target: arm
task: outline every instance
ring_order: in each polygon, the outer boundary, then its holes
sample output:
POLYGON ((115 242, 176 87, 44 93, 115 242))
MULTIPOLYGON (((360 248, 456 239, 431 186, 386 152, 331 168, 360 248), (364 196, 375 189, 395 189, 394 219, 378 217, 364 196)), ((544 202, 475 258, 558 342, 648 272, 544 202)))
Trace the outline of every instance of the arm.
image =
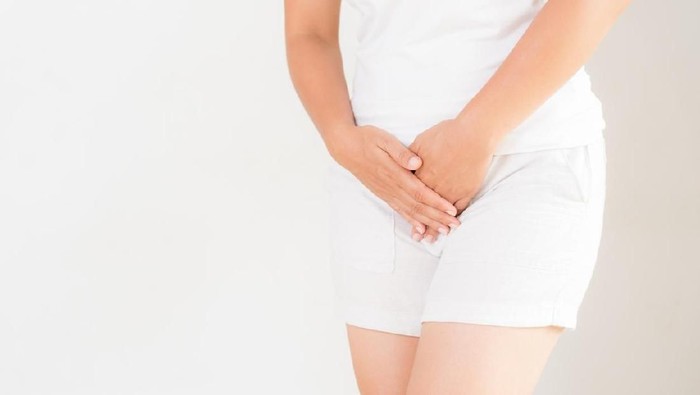
POLYGON ((493 144, 497 143, 503 136, 522 122, 562 86, 587 60, 631 0, 548 0, 513 49, 490 79, 456 117, 465 128, 474 128, 488 135, 493 144))
MULTIPOLYGON (((408 147, 420 156, 424 163, 415 173, 423 182, 455 205, 459 214, 464 211, 482 183, 494 151, 503 137, 521 123, 562 86, 588 59, 630 0, 550 0, 542 8, 518 42, 494 74, 481 89, 465 106, 455 118, 443 121, 423 132, 408 147)), ((429 227, 424 235, 436 235, 435 230, 429 227)))
POLYGON ((332 155, 336 147, 333 143, 337 138, 341 130, 355 125, 346 82, 343 71, 342 59, 338 42, 340 0, 322 2, 298 0, 285 0, 285 37, 288 68, 295 89, 305 109, 332 155))
POLYGON ((421 159, 401 143, 395 136, 374 126, 356 126, 343 71, 343 65, 338 40, 339 17, 341 0, 318 1, 314 0, 285 0, 285 35, 288 66, 291 78, 298 95, 333 159, 348 170, 371 191, 402 215, 422 233, 427 225, 448 232, 451 226, 458 226, 460 222, 455 218, 456 208, 448 201, 426 186, 410 170, 416 169, 422 164, 421 159))

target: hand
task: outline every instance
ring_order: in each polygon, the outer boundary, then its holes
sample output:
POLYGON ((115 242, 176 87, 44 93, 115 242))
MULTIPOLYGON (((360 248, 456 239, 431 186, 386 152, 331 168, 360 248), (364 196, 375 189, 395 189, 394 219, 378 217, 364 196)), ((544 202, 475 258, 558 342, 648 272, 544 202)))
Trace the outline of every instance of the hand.
POLYGON ((327 142, 329 152, 336 162, 349 171, 372 192, 405 218, 420 235, 429 227, 446 235, 452 226, 457 227, 460 223, 455 216, 457 212, 456 207, 424 184, 410 171, 420 168, 422 160, 403 145, 395 136, 375 126, 367 125, 365 126, 350 126, 336 134, 333 139, 327 142))
MULTIPOLYGON (((470 201, 480 188, 489 166, 498 141, 492 136, 456 118, 442 121, 423 132, 407 147, 422 158, 424 164, 414 173, 423 183, 453 204, 457 209, 457 215, 461 214, 467 207, 470 201)), ((428 242, 434 242, 437 237, 437 231, 430 226, 427 230, 418 234, 413 230, 414 239, 420 240, 424 237, 428 242)))

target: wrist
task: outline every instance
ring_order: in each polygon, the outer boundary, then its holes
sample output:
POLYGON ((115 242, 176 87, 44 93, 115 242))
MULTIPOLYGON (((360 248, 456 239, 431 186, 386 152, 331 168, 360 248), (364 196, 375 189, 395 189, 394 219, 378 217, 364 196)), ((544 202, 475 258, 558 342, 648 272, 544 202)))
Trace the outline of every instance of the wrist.
POLYGON ((467 135, 471 145, 476 138, 485 146, 492 151, 494 151, 502 139, 504 134, 498 132, 496 128, 490 126, 479 119, 466 113, 462 112, 456 116, 453 120, 458 126, 460 136, 467 137, 467 135))
POLYGON ((349 145, 347 140, 351 135, 353 131, 352 129, 356 127, 355 125, 341 125, 337 127, 329 129, 324 135, 323 139, 328 152, 333 159, 340 164, 344 161, 345 153, 349 145))

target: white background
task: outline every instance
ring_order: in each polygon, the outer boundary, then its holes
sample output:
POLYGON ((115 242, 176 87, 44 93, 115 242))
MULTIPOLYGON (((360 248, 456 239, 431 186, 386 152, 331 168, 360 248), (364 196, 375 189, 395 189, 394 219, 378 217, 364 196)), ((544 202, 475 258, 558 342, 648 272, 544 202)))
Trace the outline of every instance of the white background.
MULTIPOLYGON (((327 206, 322 182, 327 153, 291 86, 285 62, 282 1, 78 1, 0 1, 0 394, 354 394, 354 383, 343 324, 334 315, 327 243, 327 206)), ((700 223, 699 88, 700 52, 697 2, 633 2, 587 67, 606 111, 609 175, 605 229, 598 267, 580 314, 578 329, 562 337, 538 388, 538 395, 700 394, 700 308, 700 223)), ((350 79, 357 14, 344 8, 342 43, 350 79)))

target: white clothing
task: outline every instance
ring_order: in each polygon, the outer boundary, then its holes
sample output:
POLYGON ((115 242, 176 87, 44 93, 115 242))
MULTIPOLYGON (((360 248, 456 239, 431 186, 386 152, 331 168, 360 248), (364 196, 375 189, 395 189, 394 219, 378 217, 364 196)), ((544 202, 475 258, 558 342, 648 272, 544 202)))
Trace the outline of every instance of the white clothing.
MULTIPOLYGON (((442 120, 454 117, 483 86, 505 58, 545 3, 541 0, 441 0, 437 1, 413 0, 342 0, 362 14, 350 97, 357 125, 373 124, 397 136, 405 145, 409 145, 419 133, 442 120)), ((601 103, 591 89, 589 76, 583 67, 527 119, 504 136, 495 154, 503 154, 582 145, 599 140, 605 127, 601 103)))
POLYGON ((606 184, 606 164, 605 141, 601 139, 591 144, 575 147, 494 156, 481 187, 468 206, 458 217, 461 224, 446 235, 439 234, 435 244, 411 239, 411 224, 362 184, 348 171, 332 160, 329 165, 325 184, 329 193, 331 264, 335 291, 336 313, 348 324, 393 333, 419 336, 422 321, 444 321, 522 327, 557 325, 572 330, 576 328, 578 312, 595 267, 602 230, 606 184))

